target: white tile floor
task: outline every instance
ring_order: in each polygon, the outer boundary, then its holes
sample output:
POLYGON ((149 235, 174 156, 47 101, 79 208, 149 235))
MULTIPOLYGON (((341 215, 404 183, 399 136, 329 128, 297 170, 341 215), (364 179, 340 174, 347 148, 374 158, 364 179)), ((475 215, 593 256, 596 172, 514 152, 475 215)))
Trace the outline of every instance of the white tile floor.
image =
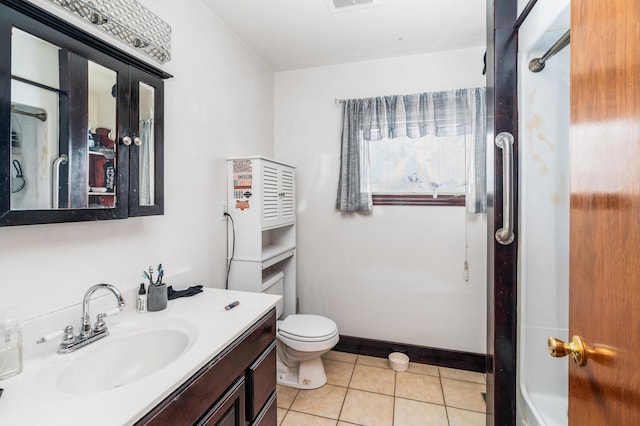
POLYGON ((332 351, 323 357, 328 383, 316 390, 299 390, 278 385, 278 424, 282 426, 347 426, 351 425, 376 426, 484 426, 486 420, 483 394, 486 390, 486 379, 484 374, 421 364, 411 363, 408 372, 396 372, 390 369, 386 358, 378 358, 332 351))

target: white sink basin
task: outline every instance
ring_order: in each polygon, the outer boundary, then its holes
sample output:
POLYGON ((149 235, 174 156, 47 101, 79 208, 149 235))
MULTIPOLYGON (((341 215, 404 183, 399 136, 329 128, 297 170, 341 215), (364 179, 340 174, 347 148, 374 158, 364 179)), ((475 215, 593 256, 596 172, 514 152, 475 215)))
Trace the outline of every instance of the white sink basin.
POLYGON ((65 394, 86 396, 106 391, 135 382, 164 368, 183 354, 195 337, 190 331, 190 327, 158 328, 156 324, 154 328, 138 326, 122 330, 112 330, 110 335, 83 348, 72 354, 56 355, 60 357, 72 356, 67 366, 60 370, 55 382, 56 389, 65 394))

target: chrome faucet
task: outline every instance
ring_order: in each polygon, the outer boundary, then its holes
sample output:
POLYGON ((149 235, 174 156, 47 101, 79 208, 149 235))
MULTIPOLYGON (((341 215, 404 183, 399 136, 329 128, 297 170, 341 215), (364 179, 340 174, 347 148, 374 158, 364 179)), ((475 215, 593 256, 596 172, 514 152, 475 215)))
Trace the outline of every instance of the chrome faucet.
POLYGON ((97 315, 97 320, 92 328, 89 308, 89 304, 92 296, 97 290, 104 289, 111 291, 117 299, 118 305, 120 312, 126 305, 121 292, 115 286, 108 284, 96 284, 89 288, 85 294, 83 300, 82 322, 80 330, 77 336, 74 335, 72 326, 67 326, 64 331, 62 341, 58 349, 58 353, 62 354, 72 352, 93 342, 101 338, 106 337, 109 333, 104 320, 106 314, 102 313, 97 315))

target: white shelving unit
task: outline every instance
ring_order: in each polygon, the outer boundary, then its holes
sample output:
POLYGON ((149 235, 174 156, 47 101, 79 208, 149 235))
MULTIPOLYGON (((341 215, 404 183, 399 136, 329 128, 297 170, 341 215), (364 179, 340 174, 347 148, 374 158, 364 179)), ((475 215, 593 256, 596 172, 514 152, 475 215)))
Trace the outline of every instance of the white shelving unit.
POLYGON ((229 289, 257 292, 268 291, 269 285, 278 282, 274 278, 283 275, 284 301, 284 316, 296 313, 296 225, 295 202, 295 168, 271 159, 256 156, 248 157, 230 158, 227 162, 228 173, 227 196, 228 211, 232 218, 235 230, 235 246, 232 226, 228 225, 228 256, 234 253, 229 276, 229 289))

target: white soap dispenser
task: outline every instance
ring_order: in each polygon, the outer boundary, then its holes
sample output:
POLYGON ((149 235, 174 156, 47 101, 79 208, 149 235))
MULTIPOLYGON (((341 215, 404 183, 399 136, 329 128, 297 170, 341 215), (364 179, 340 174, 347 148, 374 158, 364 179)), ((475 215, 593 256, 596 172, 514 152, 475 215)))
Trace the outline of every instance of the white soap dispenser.
POLYGON ((15 319, 5 319, 0 324, 0 380, 8 378, 18 374, 22 372, 22 334, 21 329, 18 323, 15 319))

